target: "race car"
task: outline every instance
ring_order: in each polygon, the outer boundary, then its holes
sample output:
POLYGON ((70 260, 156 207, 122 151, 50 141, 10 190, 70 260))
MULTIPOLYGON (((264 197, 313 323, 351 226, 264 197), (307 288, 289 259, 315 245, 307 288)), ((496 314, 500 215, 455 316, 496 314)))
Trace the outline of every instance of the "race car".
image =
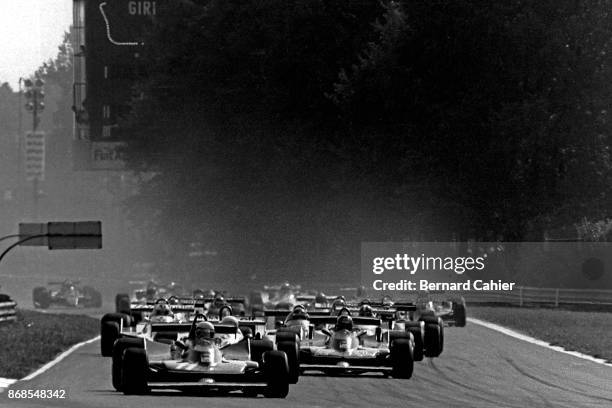
POLYGON ((389 328, 395 330, 404 330, 411 333, 415 342, 415 352, 414 357, 415 361, 420 361, 425 357, 433 358, 439 357, 443 350, 444 340, 444 324, 443 320, 432 312, 420 310, 418 304, 410 302, 394 302, 388 297, 383 297, 380 302, 371 302, 365 299, 357 305, 349 305, 349 310, 362 316, 371 316, 378 317, 389 323, 389 328))
POLYGON ((417 308, 416 317, 425 316, 433 316, 440 317, 447 326, 465 327, 467 318, 466 305, 465 299, 461 296, 456 294, 448 294, 443 291, 435 292, 431 291, 418 294, 416 302, 417 308))
POLYGON ((180 323, 191 322, 193 316, 198 313, 197 303, 186 300, 182 300, 186 303, 181 302, 179 298, 174 298, 174 301, 161 298, 152 303, 132 305, 132 309, 130 314, 122 313, 107 313, 101 319, 100 333, 101 337, 101 355, 109 358, 112 354, 113 343, 119 338, 126 336, 149 337, 153 339, 156 333, 152 326, 164 323, 180 323))
MULTIPOLYGON (((285 351, 288 358, 290 375, 293 377, 306 370, 318 370, 326 373, 339 372, 350 374, 358 374, 369 371, 377 371, 385 373, 394 372, 394 376, 402 377, 405 368, 386 364, 393 360, 389 353, 389 345, 394 339, 410 339, 410 364, 423 358, 423 341, 420 329, 413 335, 412 330, 401 327, 397 330, 382 329, 382 319, 371 314, 351 317, 351 310, 346 307, 339 310, 337 315, 311 314, 302 306, 296 306, 292 312, 288 314, 283 322, 274 330, 267 332, 266 337, 277 344, 277 349, 285 351), (355 320, 355 329, 359 334, 353 333, 337 332, 338 320, 342 317, 348 317, 355 320), (351 347, 343 354, 339 354, 337 349, 333 348, 334 338, 347 337, 351 347), (419 340, 418 349, 413 336, 418 336, 419 340)), ((267 311, 268 316, 281 316, 284 311, 267 311)), ((398 342, 398 347, 407 347, 402 340, 398 342)), ((411 305, 404 310, 413 310, 414 305, 411 305)))
POLYGON ((410 379, 414 368, 414 339, 411 333, 403 330, 386 330, 382 328, 382 321, 375 317, 351 317, 347 310, 336 317, 331 316, 325 317, 318 316, 310 318, 310 323, 314 325, 315 330, 309 330, 309 336, 300 342, 299 364, 300 372, 311 371, 320 371, 327 374, 342 374, 357 375, 368 372, 378 372, 398 378, 410 379))
POLYGON ((114 380, 115 388, 125 394, 145 394, 154 389, 167 389, 190 390, 198 389, 233 390, 241 390, 246 394, 254 396, 261 393, 266 397, 277 398, 285 398, 289 390, 287 357, 282 351, 274 350, 271 342, 264 340, 257 340, 243 334, 238 325, 238 319, 231 317, 218 323, 209 323, 204 315, 197 315, 187 332, 181 332, 186 329, 185 324, 168 328, 169 338, 175 336, 179 339, 162 342, 145 338, 123 339, 117 341, 113 353, 120 356, 120 378, 114 380))
POLYGON ((217 294, 214 299, 210 298, 205 298, 201 300, 208 306, 205 310, 205 314, 212 317, 219 316, 223 317, 227 315, 241 316, 245 316, 245 297, 224 297, 223 295, 217 294))
POLYGON ((180 285, 175 282, 171 282, 165 285, 160 284, 152 279, 148 281, 130 281, 129 284, 133 286, 136 285, 131 294, 123 293, 117 294, 115 298, 115 309, 117 313, 123 313, 130 314, 131 306, 134 305, 145 304, 160 298, 179 297, 184 296, 184 291, 181 285, 180 285))
POLYGON ((53 305, 57 306, 80 307, 93 307, 98 308, 102 306, 102 297, 101 293, 92 287, 88 286, 79 287, 79 281, 66 280, 61 282, 49 282, 48 285, 52 286, 51 288, 41 287, 34 288, 32 296, 34 307, 37 308, 46 309, 53 305))
POLYGON ((297 304, 296 294, 302 287, 298 285, 291 285, 290 283, 286 282, 278 286, 264 286, 264 291, 267 295, 267 301, 264 306, 268 309, 273 309, 278 310, 283 309, 289 311, 297 304))

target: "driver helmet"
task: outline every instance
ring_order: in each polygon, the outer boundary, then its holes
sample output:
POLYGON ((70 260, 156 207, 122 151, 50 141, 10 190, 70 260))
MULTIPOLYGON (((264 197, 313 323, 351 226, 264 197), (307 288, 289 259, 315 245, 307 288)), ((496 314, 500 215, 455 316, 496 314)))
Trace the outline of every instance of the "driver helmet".
POLYGON ((154 322, 170 322, 174 321, 174 314, 170 306, 165 302, 160 302, 155 305, 153 311, 151 315, 150 320, 154 322))
POLYGON ((338 313, 338 316, 351 316, 351 312, 350 311, 347 307, 342 307, 338 313))
POLYGON ((340 298, 338 298, 334 300, 331 306, 332 311, 335 312, 341 309, 346 307, 346 304, 344 300, 340 298))
POLYGON ((286 324, 289 325, 302 325, 301 321, 309 320, 310 318, 307 312, 302 308, 297 308, 297 307, 287 316, 286 320, 286 324), (291 324, 292 321, 295 324, 291 324))
POLYGON ((225 304, 225 300, 224 300, 223 296, 216 296, 213 303, 216 308, 220 308, 225 304))
POLYGON ((291 293, 291 285, 287 282, 286 282, 282 284, 279 291, 281 296, 283 296, 287 295, 291 293))
POLYGON ((146 297, 149 299, 156 297, 157 293, 157 289, 158 288, 149 286, 146 290, 146 297))
POLYGON ((204 351, 204 349, 208 349, 214 342, 215 333, 215 329, 213 324, 209 322, 205 321, 206 322, 201 322, 196 325, 194 339, 194 350, 199 351, 204 351))
POLYGON ((392 301, 391 297, 387 296, 383 296, 381 303, 385 306, 389 306, 393 305, 393 301, 392 301))
POLYGON ((233 316, 229 315, 231 316, 226 316, 222 318, 221 323, 222 324, 227 325, 231 325, 237 327, 239 326, 239 320, 237 317, 233 316))
POLYGON ((349 316, 343 315, 338 317, 335 328, 337 330, 343 330, 352 331, 353 329, 353 321, 351 317, 349 316))
POLYGON ((359 313, 358 311, 359 316, 364 317, 372 317, 374 316, 374 312, 372 307, 368 304, 363 304, 359 309, 359 313))
POLYGON ((324 304, 328 301, 327 300, 326 296, 323 292, 319 292, 316 296, 315 299, 315 303, 324 304))

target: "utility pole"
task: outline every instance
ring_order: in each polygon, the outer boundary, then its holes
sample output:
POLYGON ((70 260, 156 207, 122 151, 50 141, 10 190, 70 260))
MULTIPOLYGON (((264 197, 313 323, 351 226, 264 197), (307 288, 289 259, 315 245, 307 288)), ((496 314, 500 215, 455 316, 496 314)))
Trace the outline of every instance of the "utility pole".
MULTIPOLYGON (((33 118, 32 125, 32 134, 35 135, 40 121, 39 113, 43 111, 45 106, 43 101, 44 99, 44 94, 43 90, 44 82, 41 78, 36 78, 35 80, 27 79, 23 81, 26 90, 25 95, 27 101, 25 105, 26 110, 32 113, 33 118)), ((38 219, 39 177, 41 176, 34 175, 32 179, 33 185, 33 218, 38 219)))
POLYGON ((23 130, 22 95, 23 93, 22 84, 24 80, 21 76, 18 82, 19 91, 18 96, 18 123, 17 146, 18 150, 17 155, 17 174, 16 199, 20 219, 24 217, 23 209, 25 205, 25 201, 23 183, 24 172, 23 171, 23 130))

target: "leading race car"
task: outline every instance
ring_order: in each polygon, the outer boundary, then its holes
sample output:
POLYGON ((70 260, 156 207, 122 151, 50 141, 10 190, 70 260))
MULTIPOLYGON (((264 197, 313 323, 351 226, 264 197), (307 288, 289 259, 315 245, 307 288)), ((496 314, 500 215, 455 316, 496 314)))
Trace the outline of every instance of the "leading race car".
POLYGON ((367 372, 378 372, 398 378, 410 379, 414 368, 414 340, 411 333, 401 330, 386 330, 382 328, 382 321, 374 317, 352 317, 346 313, 336 317, 312 317, 310 321, 320 330, 310 330, 308 338, 300 343, 300 368, 301 372, 313 370, 329 374, 338 373, 355 375, 367 372), (329 329, 324 326, 334 324, 329 329))
MULTIPOLYGON (((415 354, 420 352, 422 357, 422 349, 415 352, 415 344, 413 335, 402 327, 401 330, 382 329, 382 321, 379 317, 367 316, 352 317, 349 308, 342 308, 337 316, 310 315, 302 306, 296 306, 277 330, 271 330, 266 336, 277 344, 277 348, 287 353, 291 375, 310 370, 322 371, 326 373, 360 374, 366 372, 380 372, 402 378, 411 378, 415 354)), ((268 316, 279 316, 283 311, 267 311, 268 316)))
POLYGON ((167 340, 162 342, 144 338, 119 339, 115 344, 114 355, 120 355, 120 380, 115 378, 114 383, 117 389, 127 394, 143 394, 155 389, 169 389, 188 390, 199 389, 232 390, 240 389, 247 394, 255 396, 260 393, 267 397, 285 398, 289 390, 287 357, 282 351, 274 350, 271 341, 253 339, 241 332, 236 317, 229 317, 218 323, 207 322, 205 315, 197 315, 186 334, 184 324, 168 327, 167 340))
POLYGON ((49 282, 50 288, 42 287, 34 287, 32 296, 34 307, 37 308, 46 309, 53 305, 57 306, 80 307, 93 307, 98 308, 102 306, 102 294, 91 286, 85 286, 81 287, 79 281, 66 280, 61 282, 49 282))

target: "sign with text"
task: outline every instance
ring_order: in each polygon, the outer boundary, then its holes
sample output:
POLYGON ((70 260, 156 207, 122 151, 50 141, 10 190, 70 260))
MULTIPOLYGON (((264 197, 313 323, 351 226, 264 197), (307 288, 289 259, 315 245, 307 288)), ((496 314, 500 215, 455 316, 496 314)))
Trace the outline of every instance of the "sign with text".
POLYGON ((83 221, 81 222, 50 222, 47 224, 48 242, 48 248, 52 250, 55 249, 98 249, 102 248, 102 234, 100 221, 83 221))
POLYGON ((26 179, 30 181, 37 179, 40 181, 44 180, 45 166, 45 133, 41 131, 31 132, 26 132, 25 139, 25 171, 26 179))
POLYGON ((124 159, 125 155, 124 151, 126 144, 123 142, 94 142, 83 140, 75 140, 73 143, 73 162, 75 170, 82 170, 89 171, 102 170, 109 171, 113 170, 118 171, 126 170, 126 163, 124 159))

